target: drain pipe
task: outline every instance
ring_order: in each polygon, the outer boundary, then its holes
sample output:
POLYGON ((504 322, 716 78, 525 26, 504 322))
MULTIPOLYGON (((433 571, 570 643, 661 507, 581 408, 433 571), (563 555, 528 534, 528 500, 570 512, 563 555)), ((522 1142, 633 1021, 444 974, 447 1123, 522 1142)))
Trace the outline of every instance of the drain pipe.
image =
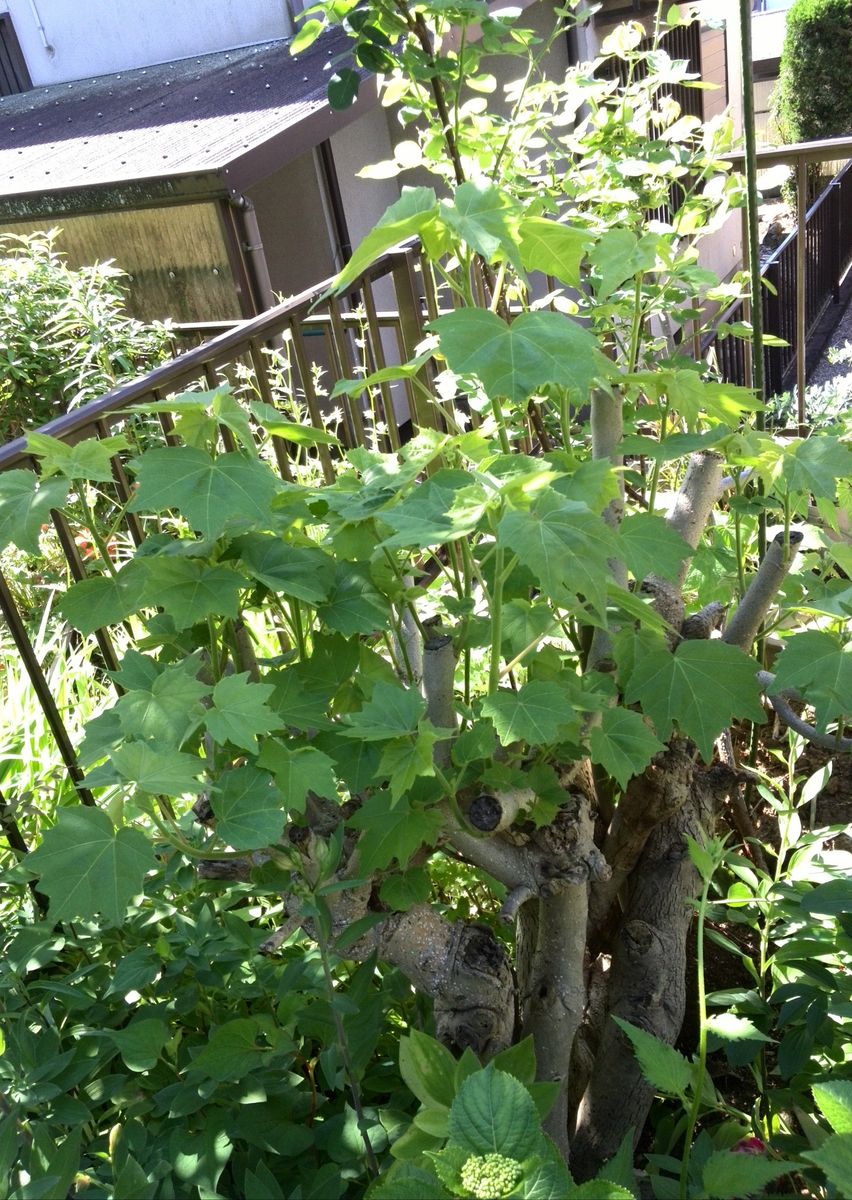
POLYGON ((229 197, 228 202, 235 216, 239 237, 239 251, 251 289, 255 310, 259 313, 276 305, 278 301, 273 289, 267 261, 253 202, 243 194, 234 193, 229 197))
POLYGON ((48 39, 46 31, 37 8, 35 0, 29 0, 29 5, 37 28, 39 32, 44 49, 51 58, 56 54, 55 49, 48 39))

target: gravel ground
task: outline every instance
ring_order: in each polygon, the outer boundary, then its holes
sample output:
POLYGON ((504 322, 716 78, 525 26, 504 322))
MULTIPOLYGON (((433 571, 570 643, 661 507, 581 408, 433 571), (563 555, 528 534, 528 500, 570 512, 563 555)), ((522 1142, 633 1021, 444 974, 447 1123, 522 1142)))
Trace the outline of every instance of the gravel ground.
POLYGON ((808 387, 821 387, 828 383, 844 392, 847 397, 847 403, 852 404, 852 298, 850 298, 820 362, 811 375, 808 387), (829 356, 832 351, 837 352, 842 360, 832 364, 829 360, 829 356))

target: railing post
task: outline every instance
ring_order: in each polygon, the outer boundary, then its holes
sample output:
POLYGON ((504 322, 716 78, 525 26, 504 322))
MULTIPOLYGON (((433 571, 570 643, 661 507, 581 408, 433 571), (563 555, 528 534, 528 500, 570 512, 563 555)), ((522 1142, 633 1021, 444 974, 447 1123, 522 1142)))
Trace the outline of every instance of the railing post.
POLYGON ((842 184, 839 179, 834 179, 830 185, 830 202, 833 209, 833 219, 832 226, 835 239, 833 258, 834 265, 832 295, 833 301, 836 305, 840 300, 840 284, 844 268, 844 259, 842 241, 842 215, 841 192, 842 184))
POLYGON ((796 290, 796 364, 798 432, 800 437, 805 437, 806 413, 806 368, 807 346, 806 284, 807 262, 807 231, 806 226, 808 165, 805 157, 799 157, 796 166, 797 194, 796 290))
MULTIPOLYGON (((764 277, 770 286, 764 289, 765 330, 776 337, 781 336, 781 299, 779 289, 780 280, 779 263, 777 259, 773 259, 767 266, 764 277)), ((766 397, 776 395, 783 391, 783 367, 781 349, 775 346, 768 346, 765 351, 766 377, 766 397)))

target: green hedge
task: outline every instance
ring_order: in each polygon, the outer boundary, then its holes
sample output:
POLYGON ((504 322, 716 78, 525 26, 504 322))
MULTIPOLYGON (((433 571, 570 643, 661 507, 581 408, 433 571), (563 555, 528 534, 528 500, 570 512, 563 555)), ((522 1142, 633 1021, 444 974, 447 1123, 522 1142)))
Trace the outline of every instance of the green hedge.
POLYGON ((786 33, 782 56, 779 83, 775 93, 773 115, 784 142, 791 143, 841 135, 852 132, 852 0, 795 0, 787 15, 786 33))

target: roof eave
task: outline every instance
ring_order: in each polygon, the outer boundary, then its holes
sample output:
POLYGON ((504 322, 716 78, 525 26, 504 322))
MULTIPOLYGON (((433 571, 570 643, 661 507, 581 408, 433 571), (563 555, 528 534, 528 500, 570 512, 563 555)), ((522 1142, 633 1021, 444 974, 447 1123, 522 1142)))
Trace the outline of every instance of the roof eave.
POLYGON ((112 211, 131 210, 208 201, 228 196, 232 187, 220 170, 180 173, 172 175, 105 183, 86 187, 24 193, 11 196, 0 196, 0 221, 9 223, 74 216, 83 216, 112 211))

